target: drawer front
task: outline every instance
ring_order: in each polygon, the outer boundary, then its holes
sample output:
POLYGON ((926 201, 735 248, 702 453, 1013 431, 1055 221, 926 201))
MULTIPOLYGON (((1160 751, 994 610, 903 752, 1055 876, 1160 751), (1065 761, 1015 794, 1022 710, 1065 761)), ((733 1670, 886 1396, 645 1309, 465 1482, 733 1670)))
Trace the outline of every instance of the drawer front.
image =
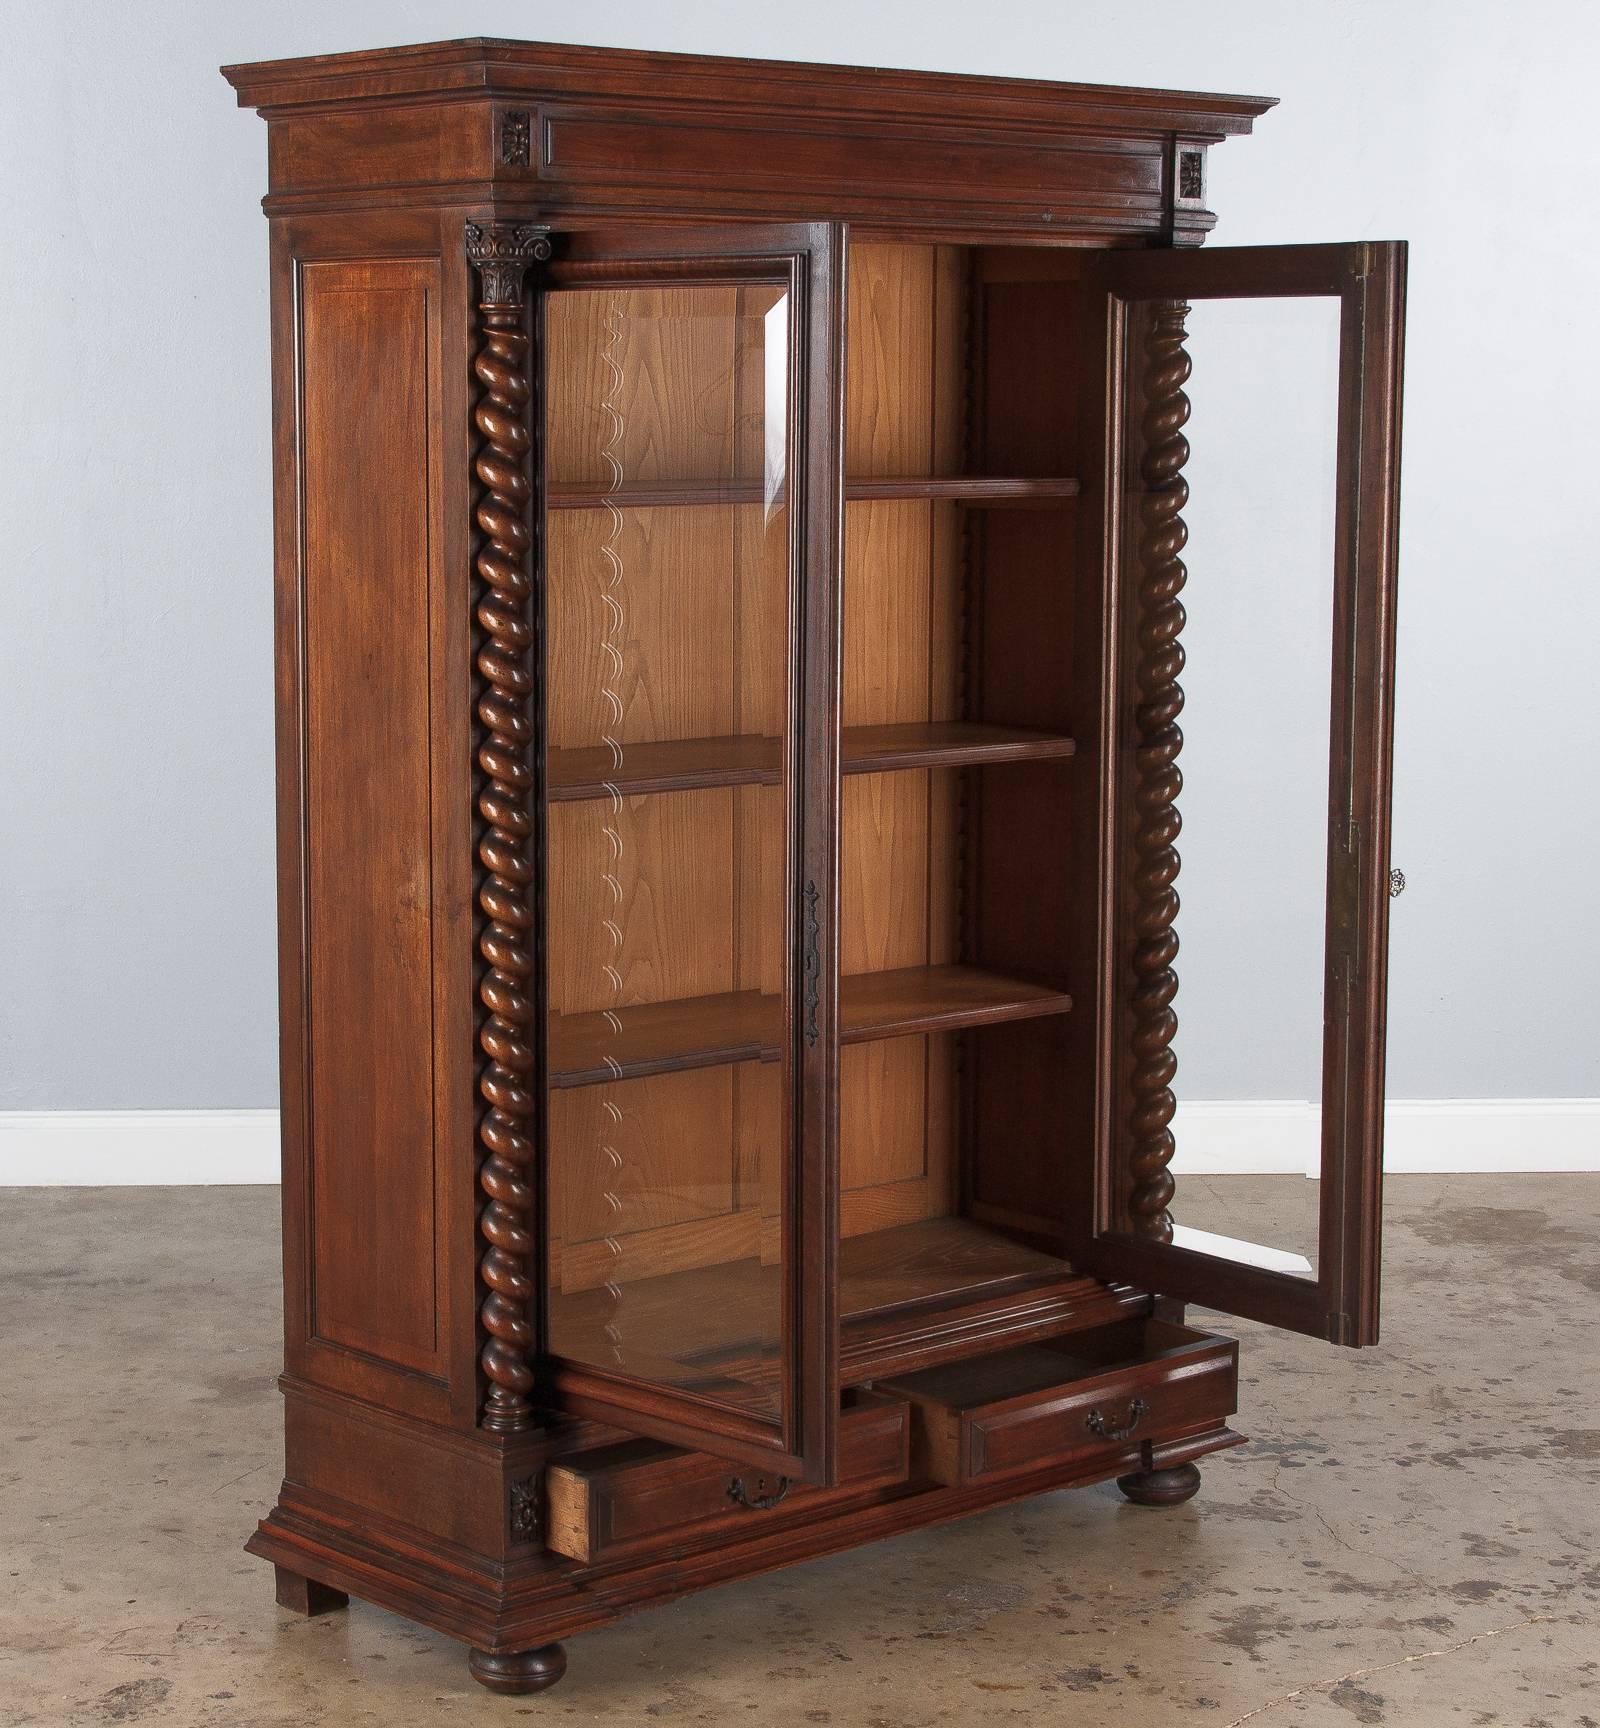
POLYGON ((591 1563, 694 1536, 750 1534, 796 1513, 813 1512, 867 1491, 905 1483, 909 1474, 909 1413, 902 1402, 875 1402, 841 1413, 839 1483, 831 1488, 785 1483, 752 1467, 643 1440, 572 1456, 546 1472, 547 1546, 569 1558, 591 1563))
POLYGON ((1172 1362, 1141 1362, 1090 1381, 1065 1384, 1058 1393, 1012 1407, 998 1405, 966 1413, 963 1480, 975 1480, 1033 1466, 1072 1461, 1099 1453, 1117 1457, 1154 1435, 1199 1426, 1209 1418, 1222 1423, 1236 1406, 1236 1343, 1218 1337, 1206 1348, 1172 1362))
POLYGON ((915 1461, 919 1474, 952 1486, 1028 1470, 1104 1457, 1110 1465, 1137 1453, 1143 1441, 1203 1433, 1224 1423, 1236 1406, 1237 1346, 1232 1340, 1163 1323, 1149 1322, 1105 1334, 1059 1340, 1059 1375, 1052 1376, 1049 1350, 1032 1348, 1005 1353, 990 1360, 916 1376, 882 1387, 912 1403, 916 1430, 915 1461))

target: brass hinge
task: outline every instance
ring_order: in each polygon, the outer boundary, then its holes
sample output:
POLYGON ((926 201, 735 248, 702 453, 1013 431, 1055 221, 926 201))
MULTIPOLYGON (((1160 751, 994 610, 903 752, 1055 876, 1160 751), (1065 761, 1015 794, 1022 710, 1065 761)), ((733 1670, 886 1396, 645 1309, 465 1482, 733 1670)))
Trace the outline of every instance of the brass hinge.
POLYGON ((1352 819, 1340 818, 1335 821, 1331 835, 1329 892, 1331 949, 1337 972, 1348 984, 1354 984, 1360 975, 1360 941, 1362 837, 1359 824, 1352 819))

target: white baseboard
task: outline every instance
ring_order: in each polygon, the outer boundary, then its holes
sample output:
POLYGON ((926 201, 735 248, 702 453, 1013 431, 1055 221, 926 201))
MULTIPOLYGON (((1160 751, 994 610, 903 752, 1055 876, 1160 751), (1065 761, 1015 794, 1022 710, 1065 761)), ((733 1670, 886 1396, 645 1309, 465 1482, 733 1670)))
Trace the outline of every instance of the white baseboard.
POLYGON ((279 1115, 276 1109, 236 1110, 0 1112, 0 1186, 67 1186, 275 1184, 280 1180, 279 1115))
MULTIPOLYGON (((0 1186, 272 1184, 279 1180, 278 1113, 274 1110, 0 1112, 0 1186)), ((1385 1166, 1390 1173, 1600 1172, 1600 1099, 1501 1098, 1468 1100, 1396 1100, 1387 1106, 1385 1166)), ((1180 1150, 1173 1167, 1176 1175, 1315 1173, 1318 1119, 1308 1104, 1291 1101, 1203 1101, 1182 1105, 1175 1128, 1180 1150)))
MULTIPOLYGON (((1385 1111, 1385 1171, 1391 1173, 1600 1172, 1600 1098, 1495 1098, 1442 1100, 1390 1100, 1385 1111)), ((1293 1101, 1198 1101, 1181 1105, 1173 1127, 1179 1150, 1172 1166, 1175 1175, 1319 1173, 1320 1114, 1309 1103, 1293 1101)))

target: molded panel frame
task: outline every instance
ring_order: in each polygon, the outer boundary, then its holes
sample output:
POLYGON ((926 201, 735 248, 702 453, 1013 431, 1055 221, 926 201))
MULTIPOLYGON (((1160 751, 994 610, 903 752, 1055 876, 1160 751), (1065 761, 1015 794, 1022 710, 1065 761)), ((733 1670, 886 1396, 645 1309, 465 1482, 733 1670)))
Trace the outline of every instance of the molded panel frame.
MULTIPOLYGON (((771 1422, 675 1390, 546 1353, 540 1379, 548 1401, 560 1410, 825 1486, 836 1480, 839 1409, 837 1259, 838 1225, 838 871, 840 612, 843 518, 844 229, 841 224, 752 225, 662 230, 626 227, 560 235, 540 294, 580 287, 783 281, 792 297, 790 400, 791 567, 788 737, 790 750, 784 1039, 790 1077, 783 1187, 789 1222, 783 1285, 784 1394, 781 1421, 771 1422), (815 1016, 806 997, 808 942, 817 966, 815 1016)), ((540 1302, 540 1347, 547 1351, 548 1315, 540 1302)), ((538 1021, 546 1026, 541 977, 538 1021)))

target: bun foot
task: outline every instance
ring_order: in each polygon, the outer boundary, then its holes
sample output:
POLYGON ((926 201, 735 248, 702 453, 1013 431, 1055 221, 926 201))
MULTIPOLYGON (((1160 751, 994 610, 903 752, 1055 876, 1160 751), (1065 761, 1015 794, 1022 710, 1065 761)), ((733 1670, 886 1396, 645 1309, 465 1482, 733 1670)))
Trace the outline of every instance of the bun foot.
POLYGON ((1200 1486, 1200 1472, 1193 1463, 1185 1463, 1173 1467, 1129 1474, 1117 1479, 1117 1485, 1127 1499, 1137 1505, 1164 1507, 1180 1504, 1195 1496, 1200 1486))
POLYGON ((561 1644, 553 1643, 533 1650, 504 1652, 469 1651, 468 1666, 473 1678, 491 1691, 508 1695, 525 1695, 548 1689, 561 1679, 567 1668, 566 1652, 561 1644))
POLYGON ((279 1606, 306 1617, 314 1617, 346 1607, 350 1598, 343 1592, 280 1566, 275 1566, 276 1600, 279 1606))

